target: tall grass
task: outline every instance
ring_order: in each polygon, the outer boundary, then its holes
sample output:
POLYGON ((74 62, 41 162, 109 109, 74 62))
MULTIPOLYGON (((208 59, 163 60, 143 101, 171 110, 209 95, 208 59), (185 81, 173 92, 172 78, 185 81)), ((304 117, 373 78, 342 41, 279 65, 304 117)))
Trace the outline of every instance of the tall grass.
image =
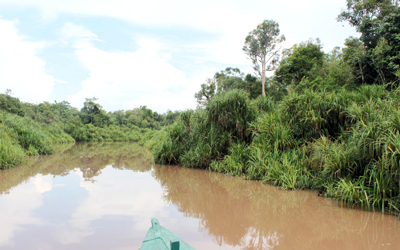
POLYGON ((17 136, 14 131, 0 123, 0 169, 5 169, 13 167, 22 163, 25 159, 26 155, 22 147, 19 145, 17 140, 15 139, 17 136))
POLYGON ((0 119, 1 119, 3 124, 11 130, 13 131, 20 146, 25 150, 27 154, 32 155, 45 154, 49 154, 53 152, 53 149, 51 145, 52 142, 48 135, 44 132, 40 125, 27 118, 20 117, 16 115, 12 115, 3 113, 3 115, 0 119))
POLYGON ((67 142, 74 141, 72 137, 71 137, 58 127, 54 126, 47 126, 38 123, 26 117, 21 117, 17 115, 4 112, 0 112, 0 169, 9 168, 21 164, 27 155, 35 155, 50 154, 54 152, 52 144, 56 142, 67 142))
POLYGON ((311 82, 305 79, 298 86, 289 88, 288 95, 278 102, 261 96, 255 100, 249 100, 245 93, 238 91, 220 93, 210 100, 205 109, 185 112, 175 124, 166 129, 160 145, 154 152, 157 163, 180 164, 189 167, 197 167, 265 182, 288 189, 299 189, 308 188, 315 189, 326 196, 336 198, 352 206, 360 206, 371 209, 398 211, 400 207, 400 90, 383 86, 370 85, 357 88, 333 85, 332 81, 317 79, 311 82))
POLYGON ((231 145, 239 143, 246 144, 250 144, 252 136, 250 124, 256 117, 257 113, 256 105, 250 101, 248 92, 240 90, 235 90, 228 92, 223 92, 216 95, 211 99, 204 110, 189 111, 183 112, 178 120, 173 125, 166 129, 167 136, 159 148, 154 151, 156 161, 169 164, 181 164, 188 167, 203 168, 207 168, 214 160, 222 160, 229 152, 231 145))
POLYGON ((130 126, 120 125, 122 126, 111 125, 104 127, 97 127, 90 123, 87 124, 68 129, 70 135, 74 140, 79 141, 93 142, 112 141, 138 141, 141 139, 141 135, 151 129, 142 129, 134 125, 130 126))

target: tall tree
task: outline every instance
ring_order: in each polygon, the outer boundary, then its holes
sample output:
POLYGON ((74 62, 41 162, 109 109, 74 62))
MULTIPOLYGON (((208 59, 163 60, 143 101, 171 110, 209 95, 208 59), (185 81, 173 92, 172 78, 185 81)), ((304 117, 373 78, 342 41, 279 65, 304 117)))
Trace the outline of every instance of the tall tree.
POLYGON ((200 91, 195 94, 195 98, 197 99, 198 107, 204 107, 215 94, 222 92, 226 92, 235 89, 240 89, 244 90, 250 94, 250 98, 254 99, 261 95, 261 85, 257 78, 249 74, 246 75, 237 68, 228 67, 224 70, 215 73, 213 78, 207 78, 206 83, 201 85, 200 91))
POLYGON ((279 66, 275 72, 275 78, 278 83, 286 85, 292 84, 296 85, 299 84, 303 77, 310 77, 311 75, 310 71, 315 67, 321 67, 324 61, 325 54, 322 50, 322 46, 320 40, 316 38, 315 42, 312 40, 298 44, 296 44, 289 49, 285 49, 283 58, 281 61, 279 66))
POLYGON ((216 86, 217 88, 216 80, 211 78, 207 78, 206 81, 206 83, 201 84, 201 89, 199 92, 195 93, 195 97, 197 100, 198 106, 200 107, 205 105, 216 93, 216 86))
POLYGON ((358 38, 352 37, 350 37, 346 39, 345 43, 346 47, 343 50, 344 55, 344 59, 348 64, 352 66, 354 72, 356 77, 361 76, 361 83, 363 84, 365 83, 364 70, 363 70, 365 58, 366 58, 366 52, 364 48, 363 44, 358 38))
POLYGON ((382 37, 378 42, 377 46, 371 51, 371 57, 374 67, 378 74, 383 85, 384 84, 386 83, 386 79, 384 71, 388 66, 389 61, 388 58, 387 54, 390 52, 391 48, 388 43, 386 39, 382 37))
MULTIPOLYGON (((379 29, 380 40, 378 40, 377 46, 381 45, 385 47, 386 46, 386 50, 385 57, 387 57, 388 64, 387 65, 388 70, 392 73, 397 72, 400 68, 400 12, 400 8, 396 7, 392 12, 385 17, 379 29), (385 45, 385 39, 387 44, 385 45)), ((394 79, 394 74, 390 75, 392 82, 394 79)))
POLYGON ((89 123, 93 123, 98 119, 95 119, 95 116, 100 114, 102 110, 102 106, 94 101, 98 100, 99 99, 94 97, 92 98, 84 98, 87 100, 84 102, 84 106, 81 110, 81 114, 82 122, 85 124, 89 123))
POLYGON ((273 71, 277 67, 283 42, 286 40, 284 35, 279 36, 280 34, 279 24, 272 20, 265 20, 257 26, 257 28, 250 32, 245 39, 245 45, 243 46, 243 50, 247 56, 251 59, 257 76, 260 80, 262 84, 262 94, 266 97, 265 88, 265 83, 266 79, 265 75, 266 71, 273 71))
POLYGON ((397 80, 395 73, 399 70, 400 60, 400 39, 398 35, 400 31, 400 9, 398 0, 347 0, 347 10, 343 11, 338 17, 338 21, 348 21, 351 25, 356 27, 357 31, 361 33, 360 41, 362 42, 365 52, 363 55, 363 64, 362 68, 364 81, 369 82, 382 83, 393 82, 397 80))
POLYGON ((399 2, 398 0, 347 0, 347 10, 343 10, 337 18, 338 21, 347 21, 353 26, 357 27, 357 30, 360 31, 359 29, 363 22, 368 19, 381 19, 387 15, 391 13, 393 6, 398 6, 399 2))
POLYGON ((240 89, 244 90, 250 94, 250 98, 254 99, 258 97, 262 92, 261 85, 257 78, 249 74, 246 75, 237 68, 231 68, 229 67, 222 71, 215 73, 214 79, 216 79, 218 90, 217 92, 228 91, 235 89, 240 89))

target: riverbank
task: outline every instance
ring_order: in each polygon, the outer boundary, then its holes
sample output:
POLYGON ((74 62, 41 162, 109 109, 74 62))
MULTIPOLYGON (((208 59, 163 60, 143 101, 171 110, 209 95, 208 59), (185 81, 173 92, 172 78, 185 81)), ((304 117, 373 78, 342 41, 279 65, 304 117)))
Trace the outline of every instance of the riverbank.
POLYGON ((327 197, 333 197, 351 206, 398 214, 400 205, 399 193, 400 129, 400 90, 396 88, 390 89, 384 85, 366 85, 356 88, 333 86, 326 82, 319 80, 318 85, 306 81, 296 88, 289 88, 287 95, 280 99, 266 98, 261 96, 251 100, 248 93, 238 89, 217 94, 203 108, 183 112, 176 122, 159 130, 145 129, 132 126, 109 126, 97 127, 90 123, 71 130, 66 127, 61 127, 59 123, 45 124, 30 118, 3 111, 0 116, 0 144, 1 168, 9 168, 23 163, 27 156, 54 153, 53 143, 67 143, 76 141, 80 132, 90 141, 136 141, 153 150, 155 162, 162 164, 180 164, 186 167, 207 169, 218 172, 264 182, 287 189, 309 189, 314 190, 327 197))
POLYGON ((207 169, 218 172, 264 182, 287 189, 313 189, 327 197, 333 197, 351 206, 398 213, 400 206, 399 191, 400 163, 400 89, 390 89, 382 85, 366 85, 356 88, 338 87, 322 81, 317 85, 308 83, 298 88, 289 89, 289 94, 279 101, 273 101, 269 98, 260 97, 252 101, 246 92, 238 90, 216 94, 207 104, 204 109, 184 112, 178 121, 167 128, 155 139, 163 143, 153 143, 153 152, 156 162, 162 164, 180 164, 186 167, 207 169))
POLYGON ((154 164, 150 151, 136 143, 117 142, 56 144, 54 154, 29 157, 27 163, 17 167, 0 171, 0 219, 3 233, 0 242, 0 249, 35 249, 45 244, 53 249, 97 249, 103 247, 109 249, 139 249, 150 225, 149 220, 155 217, 178 236, 197 249, 267 249, 275 246, 281 249, 377 249, 383 245, 389 249, 397 249, 400 243, 400 222, 397 217, 344 208, 335 200, 318 197, 315 192, 283 190, 277 187, 205 170, 154 164))
POLYGON ((33 104, 21 102, 18 98, 14 97, 7 94, 0 94, 0 170, 14 167, 26 161, 27 156, 52 154, 54 151, 54 144, 59 143, 84 142, 123 141, 138 141, 143 140, 148 137, 147 133, 154 134, 153 130, 159 129, 163 126, 172 123, 179 115, 179 111, 174 112, 170 111, 164 114, 159 114, 149 109, 145 106, 131 110, 120 110, 113 112, 107 112, 103 110, 101 105, 95 102, 96 98, 88 98, 80 112, 65 101, 61 102, 33 104))

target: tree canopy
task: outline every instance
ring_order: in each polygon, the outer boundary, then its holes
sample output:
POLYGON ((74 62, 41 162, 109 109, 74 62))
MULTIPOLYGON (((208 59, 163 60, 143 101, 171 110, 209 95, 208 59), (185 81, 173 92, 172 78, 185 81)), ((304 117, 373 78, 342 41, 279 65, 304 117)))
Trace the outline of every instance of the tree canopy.
POLYGON ((297 85, 304 77, 310 77, 310 72, 313 67, 321 67, 323 63, 325 54, 322 50, 321 42, 317 39, 315 42, 311 40, 299 44, 295 44, 292 48, 284 50, 284 57, 281 61, 279 66, 275 72, 276 80, 280 83, 286 85, 293 84, 297 85))
POLYGON ((351 25, 356 27, 357 31, 361 33, 360 41, 362 42, 362 48, 356 40, 350 41, 346 41, 347 50, 346 54, 346 58, 352 62, 357 64, 357 70, 354 66, 354 73, 362 75, 362 82, 386 84, 397 80, 396 74, 399 69, 400 61, 399 48, 400 50, 400 39, 399 35, 400 29, 400 14, 399 1, 395 0, 347 0, 347 10, 344 10, 338 17, 338 21, 348 21, 351 25), (352 52, 356 53, 351 56, 352 52))
POLYGON ((204 107, 213 96, 218 93, 222 92, 226 92, 235 89, 240 89, 245 91, 249 93, 251 99, 257 98, 261 93, 261 85, 258 79, 250 74, 246 75, 237 68, 228 67, 224 70, 215 73, 213 78, 207 78, 205 83, 201 84, 201 89, 195 95, 199 107, 204 107))
POLYGON ((254 66, 253 67, 262 85, 262 94, 266 97, 265 87, 266 77, 265 75, 266 71, 273 71, 277 66, 279 61, 282 44, 285 40, 285 36, 283 35, 279 36, 280 34, 279 24, 272 20, 265 20, 257 26, 257 28, 250 32, 245 39, 245 44, 242 49, 245 53, 251 60, 254 66))

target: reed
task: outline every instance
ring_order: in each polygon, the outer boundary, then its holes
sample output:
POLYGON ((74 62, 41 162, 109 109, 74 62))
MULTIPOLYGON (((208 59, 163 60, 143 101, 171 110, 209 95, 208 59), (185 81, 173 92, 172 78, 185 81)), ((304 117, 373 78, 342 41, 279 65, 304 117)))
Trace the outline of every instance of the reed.
POLYGON ((313 188, 328 197, 333 197, 352 207, 361 207, 395 212, 400 210, 400 89, 386 86, 366 85, 358 88, 333 85, 334 81, 318 79, 311 81, 304 79, 297 87, 289 86, 288 93, 282 100, 278 101, 262 97, 249 101, 241 91, 221 93, 212 98, 204 109, 184 113, 178 121, 167 129, 161 145, 154 153, 158 162, 183 165, 189 167, 207 168, 213 171, 261 181, 287 189, 313 188))
POLYGON ((53 152, 53 149, 51 145, 51 140, 44 132, 39 125, 34 123, 33 121, 28 118, 23 118, 16 115, 3 115, 3 124, 7 127, 14 131, 17 136, 18 143, 25 149, 28 154, 49 154, 53 152))
POLYGON ((0 169, 4 169, 11 168, 24 162, 26 155, 22 147, 17 143, 19 142, 15 139, 16 135, 15 132, 1 124, 0 125, 0 169))
MULTIPOLYGON (((199 109, 195 111, 189 111, 183 112, 178 120, 172 125, 165 129, 168 135, 159 148, 154 151, 156 161, 165 164, 181 164, 188 167, 202 168, 206 168, 215 160, 221 161, 225 155, 229 154, 230 148, 233 144, 247 144, 251 142, 252 137, 250 123, 256 118, 257 112, 256 105, 250 101, 248 93, 242 90, 233 90, 228 92, 223 92, 216 95, 209 101, 205 109, 199 109)), ((232 161, 228 159, 225 161, 232 161)))

